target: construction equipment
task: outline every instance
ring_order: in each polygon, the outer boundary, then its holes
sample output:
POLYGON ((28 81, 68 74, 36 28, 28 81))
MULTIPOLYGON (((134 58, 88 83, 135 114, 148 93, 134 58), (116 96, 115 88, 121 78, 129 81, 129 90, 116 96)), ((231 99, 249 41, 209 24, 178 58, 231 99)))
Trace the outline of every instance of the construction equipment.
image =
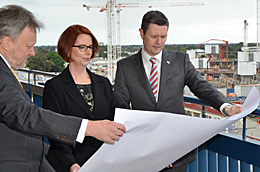
POLYGON ((114 79, 113 64, 113 60, 116 60, 116 48, 117 50, 117 55, 120 59, 121 55, 121 36, 120 31, 121 33, 120 24, 120 16, 121 8, 145 7, 150 7, 148 8, 157 7, 168 7, 189 6, 202 6, 205 4, 202 2, 186 2, 166 3, 118 3, 114 2, 117 0, 108 0, 105 6, 99 5, 87 5, 83 4, 83 7, 87 8, 87 10, 90 10, 90 8, 101 8, 100 11, 101 12, 107 11, 107 24, 108 30, 107 28, 108 36, 108 42, 107 47, 108 47, 107 51, 108 65, 108 77, 113 84, 114 79), (117 35, 116 35, 115 22, 115 10, 116 8, 117 19, 116 24, 117 22, 117 35), (117 36, 117 45, 116 42, 116 37, 117 36))
MULTIPOLYGON (((178 2, 174 3, 115 3, 114 9, 115 8, 123 8, 140 7, 150 7, 148 8, 157 7, 169 7, 186 6, 202 6, 205 4, 202 2, 178 2)), ((89 5, 83 4, 83 7, 86 7, 88 11, 91 8, 101 8, 100 11, 100 12, 104 12, 106 10, 108 6, 109 0, 105 6, 99 5, 89 5)))
POLYGON ((215 68, 216 60, 212 54, 210 54, 210 57, 207 61, 207 73, 206 80, 209 80, 209 76, 208 72, 209 74, 208 68, 209 62, 212 57, 214 61, 213 65, 213 69, 212 67, 213 71, 213 76, 212 76, 214 80, 215 75, 214 77, 215 73, 215 68))
MULTIPOLYGON (((228 41, 224 40, 216 39, 210 39, 206 41, 202 43, 201 43, 195 51, 195 53, 196 53, 200 46, 205 43, 211 41, 221 41, 226 43, 226 66, 228 66, 228 41)), ((222 54, 221 47, 220 45, 219 58, 220 59, 222 59, 222 54)))

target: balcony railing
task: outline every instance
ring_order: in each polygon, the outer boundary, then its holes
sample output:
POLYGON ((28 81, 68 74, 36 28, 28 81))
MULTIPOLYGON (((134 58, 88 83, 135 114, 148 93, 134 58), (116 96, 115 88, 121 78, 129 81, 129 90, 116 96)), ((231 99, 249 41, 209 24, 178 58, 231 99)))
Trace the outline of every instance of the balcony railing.
MULTIPOLYGON (((222 132, 217 135, 200 146, 195 150, 196 154, 196 160, 190 163, 187 172, 260 172, 260 141, 250 139, 246 137, 246 116, 243 120, 243 131, 241 136, 239 136, 222 132)), ((44 86, 42 85, 36 85, 37 83, 36 75, 44 75, 44 77, 53 77, 57 75, 44 72, 24 69, 17 71, 19 72, 26 72, 28 77, 26 81, 22 81, 24 89, 32 99, 33 102, 40 107, 42 106, 42 98, 44 86)), ((188 96, 184 96, 184 101, 186 102, 198 104, 205 106, 208 106, 197 98, 188 96)), ((260 109, 256 109, 252 114, 260 117, 260 109)), ((47 139, 45 139, 47 145, 49 144, 47 139)))

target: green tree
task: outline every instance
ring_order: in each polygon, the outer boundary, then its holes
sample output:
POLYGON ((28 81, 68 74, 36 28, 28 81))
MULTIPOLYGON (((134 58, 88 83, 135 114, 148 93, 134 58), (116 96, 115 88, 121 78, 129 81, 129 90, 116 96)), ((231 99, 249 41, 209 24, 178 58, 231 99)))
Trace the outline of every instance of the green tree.
POLYGON ((132 52, 136 52, 140 50, 140 48, 136 46, 132 48, 132 52))
POLYGON ((128 57, 130 55, 128 53, 122 52, 121 55, 121 57, 128 57))
POLYGON ((232 54, 231 54, 227 57, 230 59, 236 59, 238 57, 236 55, 232 54))
POLYGON ((52 61, 54 64, 51 68, 50 72, 60 72, 64 70, 65 66, 65 61, 57 54, 59 53, 53 52, 51 53, 49 53, 45 56, 47 56, 48 60, 52 61))
POLYGON ((164 49, 169 50, 173 50, 174 51, 175 50, 173 46, 171 45, 166 45, 165 44, 164 49))
POLYGON ((183 47, 181 48, 180 49, 181 52, 186 52, 186 48, 183 47))
POLYGON ((48 60, 48 58, 42 53, 37 52, 34 56, 29 57, 26 63, 26 65, 29 69, 43 71, 50 72, 51 69, 54 64, 52 61, 48 60))
POLYGON ((44 48, 41 48, 41 47, 36 50, 37 53, 48 54, 49 52, 49 50, 44 48))
POLYGON ((106 44, 105 46, 103 42, 99 42, 99 46, 98 55, 100 57, 106 58, 107 55, 106 50, 107 52, 107 48, 106 44))

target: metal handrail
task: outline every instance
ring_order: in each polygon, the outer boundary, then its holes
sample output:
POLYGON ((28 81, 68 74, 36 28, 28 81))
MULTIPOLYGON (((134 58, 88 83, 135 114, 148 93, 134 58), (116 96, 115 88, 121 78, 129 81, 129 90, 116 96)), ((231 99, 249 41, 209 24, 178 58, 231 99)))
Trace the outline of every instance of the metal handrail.
MULTIPOLYGON (((26 72, 28 72, 28 84, 24 83, 21 84, 25 85, 25 90, 31 93, 32 87, 37 87, 36 84, 36 80, 35 76, 36 74, 43 75, 51 77, 57 76, 57 74, 53 74, 48 72, 39 71, 35 70, 33 70, 22 68, 23 69, 19 69, 19 71, 26 72), (30 82, 30 75, 31 73, 34 74, 34 84, 33 86, 30 82)), ((204 117, 205 115, 205 106, 211 106, 209 105, 198 98, 194 96, 183 95, 185 96, 183 96, 184 102, 185 102, 197 104, 202 105, 202 111, 201 116, 204 117)), ((245 140, 246 140, 246 117, 244 117, 243 120, 243 124, 242 139, 245 140)), ((258 107, 256 110, 251 113, 253 115, 260 116, 260 110, 258 107)), ((38 94, 39 92, 41 97, 43 91, 39 91, 38 89, 38 94)), ((37 90, 36 88, 33 89, 37 90)), ((29 96, 31 97, 30 94, 29 96)))
MULTIPOLYGON (((234 169, 238 169, 238 163, 240 163, 240 166, 244 166, 249 168, 250 164, 253 164, 254 171, 259 169, 258 165, 259 159, 259 145, 258 141, 246 139, 245 135, 246 127, 246 118, 243 118, 244 123, 243 128, 242 138, 239 136, 229 134, 222 132, 208 141, 206 143, 195 149, 196 155, 197 156, 196 160, 190 163, 188 167, 190 172, 197 172, 197 170, 202 171, 209 167, 215 171, 219 168, 221 172, 223 168, 227 169, 227 158, 230 163, 229 168, 233 171, 235 171, 234 169), (235 154, 239 151, 232 151, 235 145, 237 150, 241 147, 244 147, 249 153, 235 154)), ((45 72, 33 70, 25 69, 21 69, 18 71, 28 72, 28 83, 24 82, 22 83, 25 91, 27 91, 29 95, 33 95, 33 102, 37 105, 41 107, 42 103, 42 98, 44 86, 29 83, 30 74, 34 74, 34 76, 37 74, 52 77, 56 76, 56 74, 52 74, 45 72)), ((183 97, 184 101, 188 103, 192 103, 202 105, 202 109, 201 113, 203 114, 205 111, 205 106, 210 106, 204 102, 196 97, 184 95, 183 97), (204 106, 204 112, 203 111, 204 106)), ((258 107, 252 114, 255 115, 260 116, 260 111, 258 107)), ((45 144, 49 146, 48 139, 45 139, 45 144)))
MULTIPOLYGON (((199 104, 200 105, 209 106, 211 106, 207 104, 198 98, 194 96, 190 96, 184 95, 186 96, 183 96, 185 102, 199 104)), ((257 108, 256 110, 251 113, 251 114, 255 115, 260 116, 260 108, 257 108)))
POLYGON ((49 72, 45 72, 36 70, 26 69, 27 68, 22 68, 17 71, 20 71, 26 72, 30 73, 43 75, 53 77, 57 75, 58 74, 54 74, 49 72))

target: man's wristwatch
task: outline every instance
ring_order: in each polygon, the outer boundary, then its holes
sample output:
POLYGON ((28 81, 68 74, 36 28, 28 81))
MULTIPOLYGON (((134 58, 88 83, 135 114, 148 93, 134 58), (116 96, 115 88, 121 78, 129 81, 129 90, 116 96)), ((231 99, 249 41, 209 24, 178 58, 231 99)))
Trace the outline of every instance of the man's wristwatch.
POLYGON ((226 116, 230 116, 226 113, 226 108, 229 107, 233 106, 231 105, 227 105, 222 109, 224 110, 222 110, 224 115, 226 116))

